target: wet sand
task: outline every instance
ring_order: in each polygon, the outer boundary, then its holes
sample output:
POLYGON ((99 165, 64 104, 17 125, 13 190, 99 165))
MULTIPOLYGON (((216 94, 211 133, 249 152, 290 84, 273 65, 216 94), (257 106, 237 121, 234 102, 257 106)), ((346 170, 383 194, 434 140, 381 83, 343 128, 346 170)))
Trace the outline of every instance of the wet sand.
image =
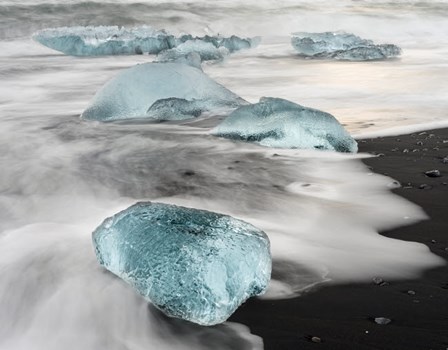
MULTIPOLYGON (((320 349, 345 350, 382 349, 401 350, 448 349, 448 266, 426 271, 420 279, 380 283, 352 284, 320 287, 298 298, 277 301, 253 299, 244 304, 229 320, 249 325, 251 332, 263 337, 265 349, 320 349), (385 317, 392 321, 386 325, 375 324, 376 317, 385 317)), ((448 260, 448 129, 440 129, 408 135, 359 140, 360 152, 381 155, 364 161, 374 172, 387 175, 399 181, 402 186, 393 192, 423 207, 430 219, 413 225, 380 233, 388 237, 424 243, 434 253, 448 260), (441 172, 441 177, 428 177, 424 172, 437 169, 441 172), (442 161, 447 156, 446 164, 442 161)), ((371 254, 381 254, 381 252, 372 250, 371 254)))

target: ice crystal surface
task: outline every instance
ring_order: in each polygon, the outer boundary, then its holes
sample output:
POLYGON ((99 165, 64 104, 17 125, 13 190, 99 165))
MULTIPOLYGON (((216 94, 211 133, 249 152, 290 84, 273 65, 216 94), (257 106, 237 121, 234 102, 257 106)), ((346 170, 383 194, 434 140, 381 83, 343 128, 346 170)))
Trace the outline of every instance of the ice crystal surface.
POLYGON ((249 297, 258 295, 264 292, 270 279, 271 269, 270 241, 264 232, 245 222, 232 217, 207 211, 159 203, 140 202, 104 221, 93 233, 93 242, 97 258, 101 265, 128 283, 144 297, 169 316, 180 318, 203 325, 213 325, 223 322, 249 297))
POLYGON ((384 44, 376 45, 370 40, 363 39, 353 34, 341 32, 308 33, 302 32, 292 34, 291 44, 300 55, 307 57, 326 58, 355 61, 378 60, 396 57, 401 54, 401 50, 398 46, 391 44, 384 44))
POLYGON ((284 148, 320 149, 333 150, 341 152, 357 152, 357 143, 336 119, 332 115, 325 112, 299 105, 283 99, 267 97, 262 97, 259 103, 240 107, 231 113, 224 121, 211 131, 213 135, 234 139, 258 143, 263 146, 284 148))

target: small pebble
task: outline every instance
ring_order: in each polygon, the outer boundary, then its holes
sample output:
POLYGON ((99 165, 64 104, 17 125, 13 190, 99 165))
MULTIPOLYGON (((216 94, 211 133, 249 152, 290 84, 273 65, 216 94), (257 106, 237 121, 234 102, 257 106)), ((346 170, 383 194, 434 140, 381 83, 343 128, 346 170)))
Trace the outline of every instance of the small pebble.
POLYGON ((416 293, 416 292, 412 290, 408 290, 407 293, 407 294, 411 295, 415 295, 416 293))
POLYGON ((321 338, 315 336, 314 335, 311 339, 312 342, 317 343, 321 343, 321 338))
POLYGON ((390 323, 391 323, 391 319, 390 319, 383 317, 378 317, 376 318, 375 319, 375 323, 379 324, 380 325, 386 325, 390 323))
POLYGON ((421 141, 416 142, 417 145, 422 146, 424 143, 421 141))
POLYGON ((427 184, 421 184, 419 187, 419 189, 422 189, 427 190, 432 189, 432 186, 431 186, 427 184))
POLYGON ((448 156, 447 156, 443 158, 442 161, 443 164, 448 164, 448 156))
POLYGON ((409 148, 408 150, 407 148, 403 150, 403 153, 408 153, 409 152, 409 148))
POLYGON ((424 174, 429 177, 440 177, 442 176, 439 170, 435 169, 436 170, 430 170, 425 172, 424 174))
POLYGON ((399 148, 394 148, 390 150, 393 152, 395 152, 399 150, 399 148))
POLYGON ((446 143, 448 143, 448 140, 443 140, 442 142, 445 144, 446 143))
POLYGON ((437 151, 441 149, 439 147, 435 147, 434 146, 433 150, 437 151))
POLYGON ((394 181, 390 183, 386 186, 393 189, 398 188, 402 187, 401 186, 401 185, 398 181, 394 181))
POLYGON ((413 149, 412 152, 415 152, 413 153, 418 152, 421 150, 417 149, 413 149))
POLYGON ((433 239, 432 241, 431 239, 431 243, 435 244, 436 242, 437 244, 437 241, 433 239))
POLYGON ((372 280, 374 284, 379 285, 385 281, 380 277, 374 277, 372 280))

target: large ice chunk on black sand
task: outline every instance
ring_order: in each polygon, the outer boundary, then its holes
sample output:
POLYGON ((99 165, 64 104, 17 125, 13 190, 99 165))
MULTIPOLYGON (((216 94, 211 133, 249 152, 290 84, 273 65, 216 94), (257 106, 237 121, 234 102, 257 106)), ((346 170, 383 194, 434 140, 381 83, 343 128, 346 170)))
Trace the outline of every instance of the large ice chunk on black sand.
POLYGON ((239 140, 257 143, 264 146, 280 148, 321 149, 343 152, 357 152, 357 143, 336 119, 330 114, 314 109, 305 107, 280 98, 262 97, 258 103, 241 107, 232 112, 225 120, 210 132, 214 135, 239 140))
POLYGON ((374 60, 378 60, 396 57, 401 54, 401 50, 398 46, 391 44, 384 44, 376 45, 370 40, 363 39, 355 35, 343 32, 335 32, 313 33, 300 32, 298 33, 293 33, 291 41, 292 45, 300 55, 305 57, 324 58, 329 58, 341 60, 359 61, 374 60))
POLYGON ((247 102, 210 78, 198 68, 186 64, 176 63, 144 63, 122 71, 98 91, 89 106, 82 114, 82 118, 91 120, 108 121, 140 118, 164 120, 179 120, 197 116, 203 112, 220 113, 225 109, 233 109, 247 102), (195 109, 186 116, 185 109, 195 109), (166 115, 171 110, 171 115, 166 115), (178 112, 177 107, 182 108, 178 112))
POLYGON ((124 280, 158 308, 168 315, 203 325, 214 325, 225 321, 246 299, 263 293, 267 287, 271 273, 270 243, 264 232, 245 222, 229 216, 201 210, 160 203, 140 202, 105 220, 93 233, 93 243, 98 261, 107 269, 124 280))
MULTIPOLYGON (((50 28, 39 31, 33 35, 33 39, 45 46, 72 56, 128 55, 148 53, 151 54, 157 54, 165 50, 172 49, 189 41, 194 41, 206 43, 212 45, 217 49, 226 49, 231 52, 256 46, 259 42, 259 38, 242 38, 235 36, 228 37, 214 36, 193 37, 192 35, 182 35, 177 37, 162 30, 157 30, 149 26, 144 26, 131 28, 127 28, 115 26, 78 26, 76 27, 68 27, 50 28)), ((191 50, 191 45, 186 46, 191 50)))

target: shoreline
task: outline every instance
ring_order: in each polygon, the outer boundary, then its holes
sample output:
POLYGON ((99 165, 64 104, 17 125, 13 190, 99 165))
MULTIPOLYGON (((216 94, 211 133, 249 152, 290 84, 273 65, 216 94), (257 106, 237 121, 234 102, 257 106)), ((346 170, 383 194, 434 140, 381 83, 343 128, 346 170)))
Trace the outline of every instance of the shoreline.
MULTIPOLYGON (((296 298, 284 300, 273 300, 251 299, 241 306, 229 320, 247 325, 253 333, 263 338, 265 349, 322 349, 343 350, 384 349, 397 350, 448 349, 448 265, 444 266, 425 271, 419 279, 394 281, 389 281, 385 284, 364 283, 324 286, 296 298), (384 325, 375 324, 375 317, 385 317, 391 319, 391 323, 384 325)), ((443 163, 443 158, 448 156, 448 128, 395 136, 358 139, 359 151, 381 156, 361 160, 375 172, 392 177, 401 183, 401 187, 392 191, 422 207, 431 219, 407 226, 379 233, 391 238, 424 243, 435 254, 441 257, 448 263, 448 164, 443 163), (435 169, 440 170, 442 177, 427 177, 424 172, 435 169)))

